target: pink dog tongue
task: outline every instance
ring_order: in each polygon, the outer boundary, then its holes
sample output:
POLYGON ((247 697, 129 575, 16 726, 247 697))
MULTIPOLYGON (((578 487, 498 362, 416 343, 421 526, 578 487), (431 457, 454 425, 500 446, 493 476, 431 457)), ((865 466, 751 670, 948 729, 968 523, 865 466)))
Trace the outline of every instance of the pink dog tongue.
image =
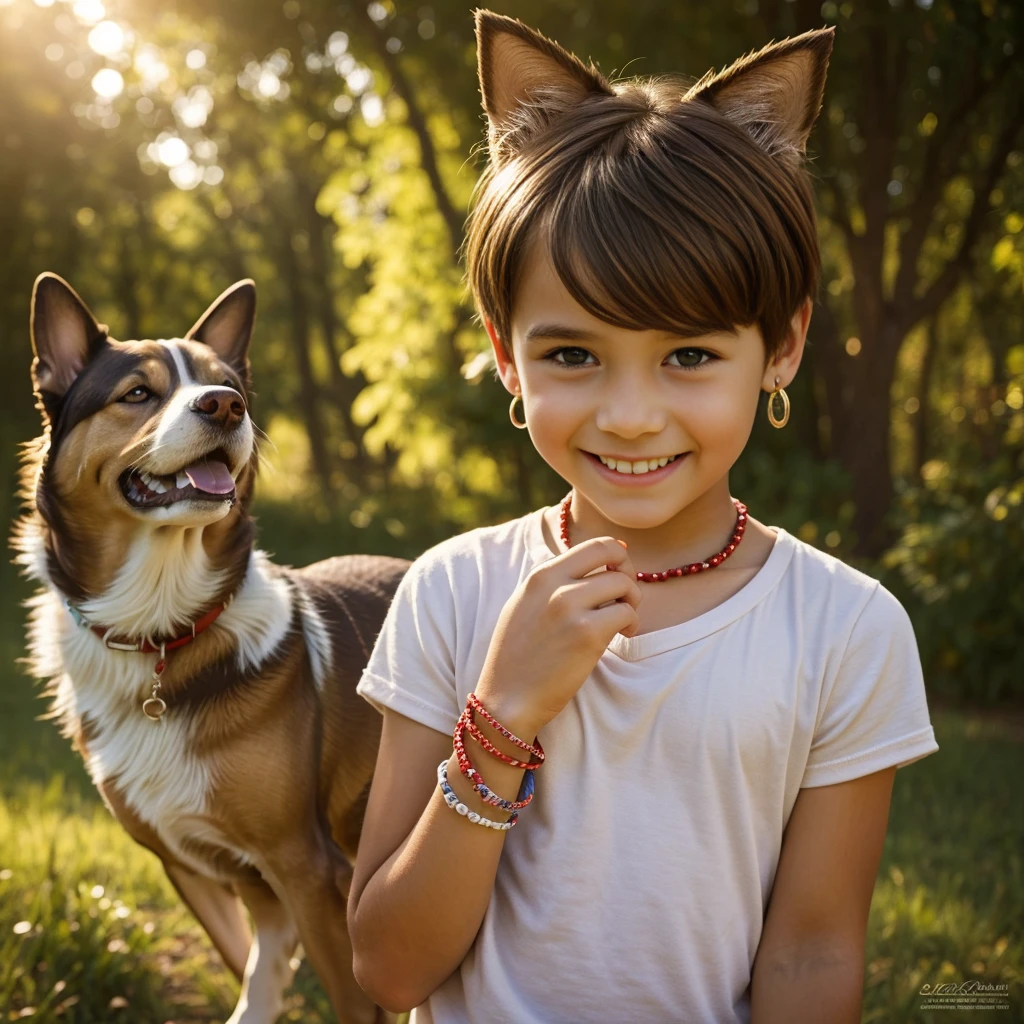
POLYGON ((184 468, 183 471, 196 489, 213 494, 229 494, 235 489, 235 483, 228 468, 224 463, 217 461, 200 461, 184 468))

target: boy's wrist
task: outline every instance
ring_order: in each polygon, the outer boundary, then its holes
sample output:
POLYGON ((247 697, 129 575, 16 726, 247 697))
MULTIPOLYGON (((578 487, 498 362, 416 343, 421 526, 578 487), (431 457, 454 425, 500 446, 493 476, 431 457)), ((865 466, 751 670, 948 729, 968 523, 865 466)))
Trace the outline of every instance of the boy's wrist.
MULTIPOLYGON (((478 688, 475 692, 486 710, 506 729, 519 738, 528 743, 533 744, 539 731, 546 723, 522 707, 520 703, 513 698, 499 693, 489 693, 478 688)), ((473 720, 498 748, 512 756, 523 757, 524 751, 505 737, 477 714, 473 720)))

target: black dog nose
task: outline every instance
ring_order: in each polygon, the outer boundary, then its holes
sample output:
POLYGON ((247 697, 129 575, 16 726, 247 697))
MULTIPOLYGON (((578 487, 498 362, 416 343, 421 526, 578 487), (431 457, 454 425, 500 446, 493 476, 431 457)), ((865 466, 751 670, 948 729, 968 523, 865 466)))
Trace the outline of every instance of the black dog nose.
POLYGON ((234 429, 241 423, 246 411, 245 403, 241 395, 233 389, 224 387, 209 387, 190 402, 190 409, 207 417, 221 427, 228 430, 234 429))

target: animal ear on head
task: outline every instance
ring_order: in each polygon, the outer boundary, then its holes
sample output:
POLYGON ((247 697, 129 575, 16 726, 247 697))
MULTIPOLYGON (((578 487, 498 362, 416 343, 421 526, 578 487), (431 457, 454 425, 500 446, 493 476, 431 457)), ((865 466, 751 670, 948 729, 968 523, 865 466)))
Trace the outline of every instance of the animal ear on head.
POLYGON ((705 101, 743 128, 772 156, 799 163, 806 153, 806 142, 821 109, 827 69, 834 41, 835 27, 826 27, 774 42, 737 60, 720 72, 709 71, 683 95, 682 101, 705 101))
POLYGON ((60 275, 46 271, 36 278, 32 291, 30 318, 30 335, 34 356, 31 368, 33 386, 45 423, 52 420, 60 403, 84 367, 108 342, 107 326, 99 323, 75 290, 60 275))
MULTIPOLYGON (((807 139, 821 108, 826 72, 836 29, 827 27, 772 43, 733 62, 721 72, 710 71, 680 96, 680 102, 703 101, 746 130, 768 154, 793 161, 804 157, 807 139)), ((478 9, 475 13, 480 90, 488 124, 488 140, 491 159, 496 164, 525 141, 524 130, 537 119, 524 116, 528 108, 554 113, 596 94, 614 95, 615 89, 592 64, 588 65, 559 45, 517 19, 478 9)))
POLYGON ((522 112, 527 105, 573 105, 592 94, 614 95, 611 86, 592 64, 588 65, 556 43, 514 18, 479 9, 474 12, 478 53, 478 71, 483 107, 488 119, 488 140, 491 159, 497 163, 508 146, 507 138, 523 127, 522 112))
POLYGON ((216 299, 185 335, 185 339, 207 344, 221 360, 245 375, 248 365, 248 350, 255 319, 256 303, 256 293, 255 282, 251 279, 243 279, 230 286, 216 299))

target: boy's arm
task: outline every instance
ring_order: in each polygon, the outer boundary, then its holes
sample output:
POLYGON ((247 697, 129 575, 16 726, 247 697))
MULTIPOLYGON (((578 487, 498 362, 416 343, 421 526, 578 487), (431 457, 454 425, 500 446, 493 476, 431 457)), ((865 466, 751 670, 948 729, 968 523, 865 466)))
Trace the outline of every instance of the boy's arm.
POLYGON ((797 1020, 811 1024, 860 1024, 867 920, 887 826, 895 766, 843 783, 800 790, 784 835, 780 859, 754 964, 751 985, 751 1024, 784 1024, 797 1020))

